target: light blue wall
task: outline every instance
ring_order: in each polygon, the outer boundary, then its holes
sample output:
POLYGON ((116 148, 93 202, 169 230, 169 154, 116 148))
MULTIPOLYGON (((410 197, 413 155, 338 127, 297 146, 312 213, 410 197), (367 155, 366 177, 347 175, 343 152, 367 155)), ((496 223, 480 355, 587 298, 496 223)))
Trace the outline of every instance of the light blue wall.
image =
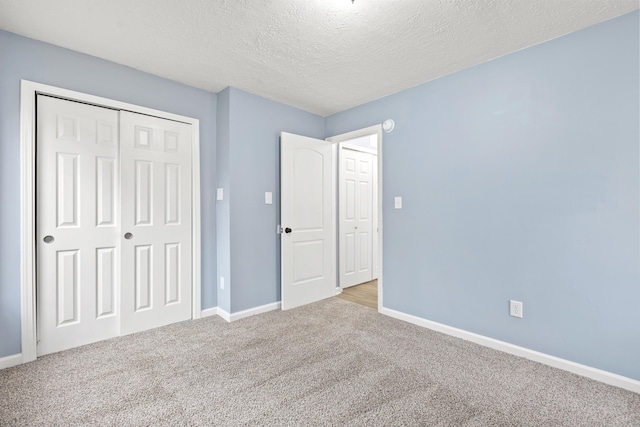
POLYGON ((275 230, 280 218, 279 205, 279 136, 282 131, 323 139, 324 126, 322 117, 232 88, 230 92, 230 158, 229 167, 231 178, 230 193, 231 201, 231 313, 275 302, 280 301, 280 240, 275 230), (273 192, 273 205, 265 205, 264 199, 266 191, 273 192))
POLYGON ((0 357, 16 354, 20 352, 20 175, 19 123, 20 79, 24 79, 100 96, 196 118, 200 120, 201 156, 202 252, 202 307, 207 308, 217 305, 215 282, 216 274, 216 246, 214 205, 215 201, 216 159, 216 95, 93 57, 0 31, 0 259, 0 357))
POLYGON ((230 101, 231 89, 228 88, 217 94, 217 138, 216 142, 217 152, 217 186, 223 189, 223 200, 216 202, 217 254, 217 260, 218 284, 217 288, 218 302, 218 307, 229 313, 231 309, 230 298, 231 270, 231 219, 230 215, 231 197, 230 183, 231 179, 230 172, 230 101), (219 277, 224 277, 226 282, 225 289, 221 289, 219 285, 219 277))
POLYGON ((640 380, 639 123, 639 16, 636 12, 325 118, 327 137, 394 118, 397 128, 383 140, 384 203, 384 306, 399 311, 640 380), (524 301, 524 320, 508 317, 508 299, 524 301), (393 196, 403 196, 404 209, 393 210, 393 196))

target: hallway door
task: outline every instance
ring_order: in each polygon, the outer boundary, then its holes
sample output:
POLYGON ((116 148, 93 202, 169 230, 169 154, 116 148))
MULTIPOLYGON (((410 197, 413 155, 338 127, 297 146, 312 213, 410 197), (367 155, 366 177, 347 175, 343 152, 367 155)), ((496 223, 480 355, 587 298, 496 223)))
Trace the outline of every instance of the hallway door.
POLYGON ((373 266, 374 222, 374 172, 376 160, 373 154, 352 149, 341 144, 339 151, 340 162, 339 187, 340 285, 343 288, 370 281, 374 278, 373 266))

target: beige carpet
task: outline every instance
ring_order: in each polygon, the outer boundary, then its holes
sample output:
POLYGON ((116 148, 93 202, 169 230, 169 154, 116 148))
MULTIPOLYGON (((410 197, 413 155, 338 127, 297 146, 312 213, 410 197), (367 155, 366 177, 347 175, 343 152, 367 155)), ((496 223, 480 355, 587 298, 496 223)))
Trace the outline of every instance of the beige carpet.
POLYGON ((287 426, 327 425, 370 426, 519 426, 640 426, 640 395, 606 385, 383 316, 366 307, 335 298, 286 312, 275 311, 229 324, 216 317, 191 321, 46 356, 26 365, 0 371, 0 426, 146 425, 209 426, 264 425, 287 426))

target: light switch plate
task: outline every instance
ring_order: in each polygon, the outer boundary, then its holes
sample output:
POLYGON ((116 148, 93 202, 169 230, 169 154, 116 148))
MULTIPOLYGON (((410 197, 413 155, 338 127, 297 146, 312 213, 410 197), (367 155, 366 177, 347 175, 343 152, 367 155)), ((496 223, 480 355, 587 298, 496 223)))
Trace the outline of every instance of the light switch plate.
POLYGON ((397 196, 399 197, 394 197, 394 208, 397 209, 402 209, 402 197, 397 196))
POLYGON ((216 200, 220 201, 223 200, 223 188, 217 188, 217 191, 216 200))
POLYGON ((272 198, 272 192, 265 192, 265 204, 270 205, 273 203, 272 198))

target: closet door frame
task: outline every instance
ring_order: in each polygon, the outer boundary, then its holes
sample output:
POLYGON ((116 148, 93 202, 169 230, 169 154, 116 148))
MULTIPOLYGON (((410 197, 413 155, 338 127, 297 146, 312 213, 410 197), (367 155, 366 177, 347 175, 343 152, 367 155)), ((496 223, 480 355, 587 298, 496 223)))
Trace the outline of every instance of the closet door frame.
POLYGON ((36 140, 36 95, 42 94, 118 110, 124 110, 190 124, 192 128, 192 204, 191 208, 192 216, 192 319, 201 318, 201 271, 200 164, 199 159, 200 155, 199 120, 192 118, 69 90, 25 80, 21 80, 20 131, 20 146, 21 168, 20 179, 21 201, 21 249, 21 272, 20 276, 21 296, 21 322, 22 364, 35 360, 37 356, 36 313, 36 253, 35 236, 36 214, 35 208, 36 194, 35 188, 36 180, 35 156, 36 140))

